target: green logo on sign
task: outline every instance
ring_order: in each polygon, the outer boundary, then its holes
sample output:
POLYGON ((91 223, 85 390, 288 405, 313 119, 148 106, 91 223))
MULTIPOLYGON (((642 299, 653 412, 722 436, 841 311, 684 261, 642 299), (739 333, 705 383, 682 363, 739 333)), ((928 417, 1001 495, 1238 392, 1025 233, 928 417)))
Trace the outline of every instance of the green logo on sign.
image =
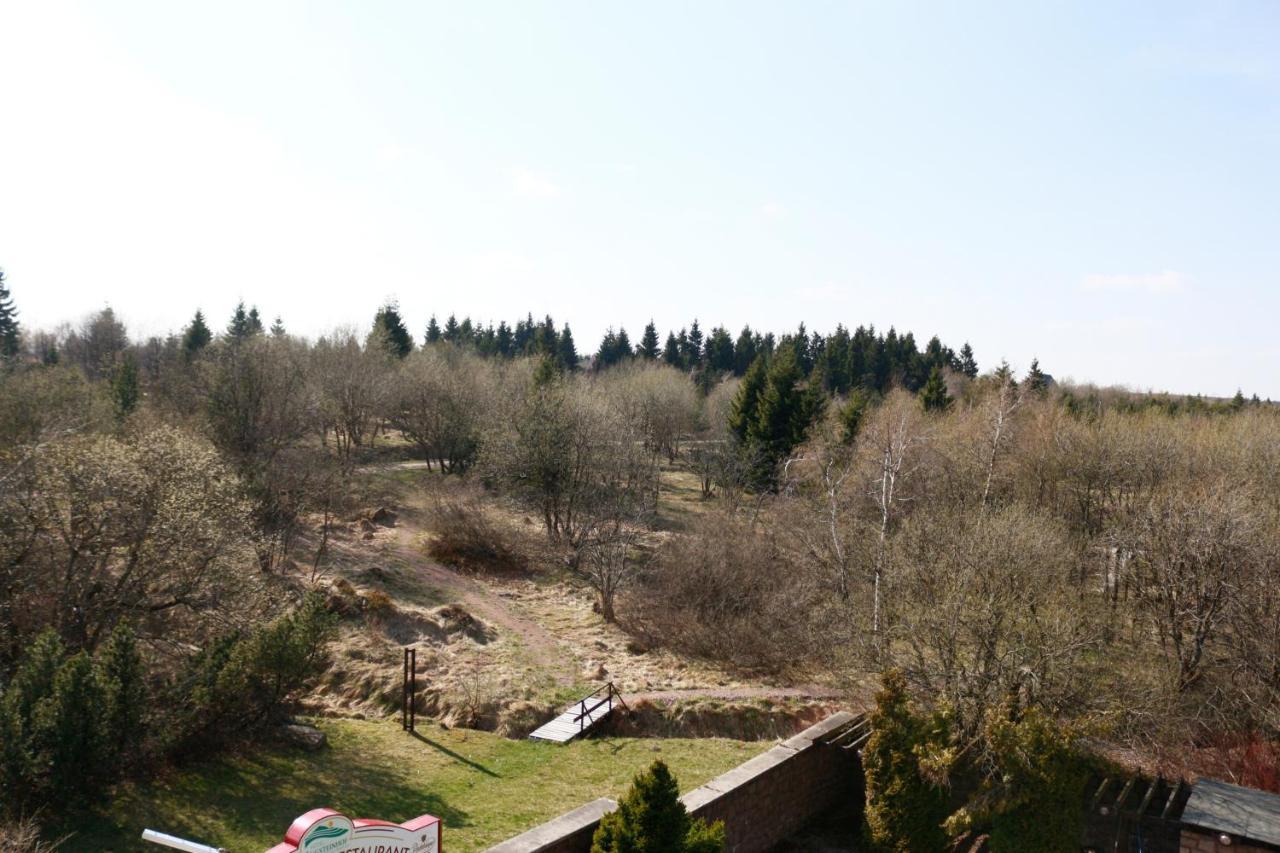
POLYGON ((348 833, 348 827, 336 826, 331 825, 313 828, 309 834, 304 847, 308 847, 313 843, 317 841, 328 840, 338 838, 348 833))

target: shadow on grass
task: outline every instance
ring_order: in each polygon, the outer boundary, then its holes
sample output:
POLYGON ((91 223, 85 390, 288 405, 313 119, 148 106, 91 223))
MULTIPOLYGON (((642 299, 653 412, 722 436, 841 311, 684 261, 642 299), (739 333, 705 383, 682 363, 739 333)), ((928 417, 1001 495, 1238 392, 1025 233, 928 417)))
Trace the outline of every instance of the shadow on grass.
POLYGON ((414 730, 411 735, 416 739, 457 761, 483 773, 493 778, 502 778, 499 774, 480 764, 456 752, 414 730))
POLYGON ((331 807, 353 818, 372 818, 402 822, 424 814, 434 815, 451 827, 471 826, 470 816, 435 793, 424 791, 382 766, 383 759, 371 753, 367 762, 334 761, 331 753, 306 754, 263 751, 230 760, 215 760, 190 766, 172 779, 156 781, 143 790, 123 790, 112 809, 86 831, 83 819, 62 831, 77 830, 68 847, 74 850, 144 851, 157 849, 138 840, 143 828, 151 828, 205 843, 241 850, 249 840, 264 847, 280 842, 294 818, 313 808, 331 807))

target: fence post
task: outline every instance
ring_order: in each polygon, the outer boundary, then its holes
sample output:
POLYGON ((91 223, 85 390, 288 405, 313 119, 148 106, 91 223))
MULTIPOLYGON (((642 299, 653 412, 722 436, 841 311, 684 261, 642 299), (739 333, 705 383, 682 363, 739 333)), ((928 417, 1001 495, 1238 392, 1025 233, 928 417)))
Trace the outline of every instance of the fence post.
POLYGON ((415 732, 416 714, 416 647, 408 647, 403 650, 402 697, 402 730, 410 732, 415 732))

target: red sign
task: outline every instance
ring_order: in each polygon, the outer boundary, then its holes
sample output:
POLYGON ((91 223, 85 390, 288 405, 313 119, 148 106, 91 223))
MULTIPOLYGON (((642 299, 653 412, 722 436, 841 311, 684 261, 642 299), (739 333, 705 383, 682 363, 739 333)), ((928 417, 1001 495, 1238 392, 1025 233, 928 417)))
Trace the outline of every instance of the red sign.
POLYGON ((295 820, 285 835, 283 842, 270 849, 267 853, 441 853, 441 824, 438 817, 423 815, 402 824, 370 819, 351 819, 332 809, 320 808, 309 811, 295 820))

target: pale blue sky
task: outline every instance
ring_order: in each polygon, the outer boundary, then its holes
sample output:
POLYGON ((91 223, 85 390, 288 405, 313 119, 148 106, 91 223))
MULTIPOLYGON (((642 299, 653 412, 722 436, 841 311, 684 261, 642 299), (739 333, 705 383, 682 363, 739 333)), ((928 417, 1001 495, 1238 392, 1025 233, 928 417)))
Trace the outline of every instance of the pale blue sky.
POLYGON ((0 258, 25 321, 47 326, 111 303, 141 335, 180 327, 199 305, 220 325, 240 297, 308 335, 345 321, 365 324, 384 297, 395 296, 419 336, 431 311, 488 321, 549 312, 571 322, 583 349, 593 348, 606 326, 625 324, 634 335, 651 315, 663 330, 690 320, 781 329, 872 323, 973 344, 984 367, 1004 356, 1021 369, 1035 356, 1054 375, 1186 392, 1280 394, 1280 3, 1251 3, 357 3, 0 2, 0 258))

